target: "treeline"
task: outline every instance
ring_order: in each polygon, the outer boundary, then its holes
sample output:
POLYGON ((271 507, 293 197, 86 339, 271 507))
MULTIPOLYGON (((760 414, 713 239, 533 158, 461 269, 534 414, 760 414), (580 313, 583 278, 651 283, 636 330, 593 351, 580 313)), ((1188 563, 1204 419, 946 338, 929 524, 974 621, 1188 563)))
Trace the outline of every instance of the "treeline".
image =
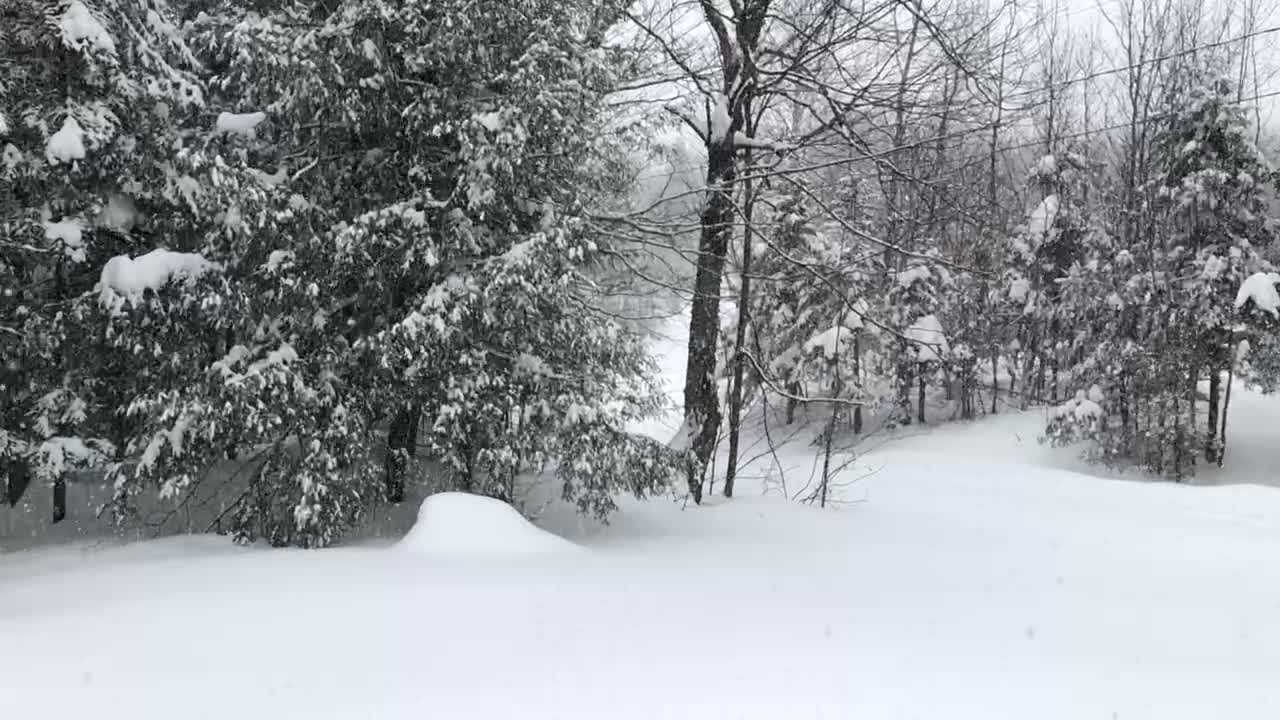
POLYGON ((777 407, 785 423, 815 405, 826 412, 824 438, 928 419, 929 398, 946 397, 960 418, 1047 402, 1057 408, 1045 434, 1056 442, 1084 442, 1095 457, 1179 478, 1223 457, 1233 379, 1274 386, 1279 355, 1270 330, 1273 182, 1257 107, 1275 91, 1256 45, 1275 33, 1262 6, 1120 0, 1088 23, 1063 8, 963 1, 924 6, 912 0, 538 1, 164 3, 159 0, 0 0, 0 463, 10 504, 30 492, 52 492, 55 521, 65 514, 66 480, 75 472, 107 477, 115 493, 106 510, 129 522, 142 498, 159 494, 173 509, 219 497, 208 529, 304 547, 335 542, 380 503, 401 501, 421 483, 518 501, 531 477, 555 475, 560 495, 586 512, 607 516, 619 491, 644 496, 679 484, 699 501, 719 447, 727 449, 723 492, 733 494, 744 417, 755 407, 777 407), (656 288, 691 300, 685 428, 669 447, 627 431, 662 404, 633 298, 656 288))
MULTIPOLYGON (((1044 433, 1053 443, 1081 443, 1093 458, 1180 479, 1193 475, 1198 463, 1222 463, 1233 379, 1274 386, 1274 342, 1250 293, 1237 294, 1247 277, 1272 270, 1275 176, 1264 150, 1259 104, 1276 93, 1254 47, 1280 30, 1263 24, 1266 8, 1126 0, 1093 8, 1092 23, 1059 6, 885 3, 753 0, 721 4, 699 2, 699 34, 691 10, 675 21, 662 3, 636 18, 638 42, 652 42, 653 75, 679 91, 665 109, 705 146, 707 198, 697 223, 686 425, 690 449, 707 464, 722 438, 729 448, 726 494, 732 494, 742 416, 754 402, 784 408, 789 421, 799 405, 817 403, 830 411, 826 433, 862 431, 868 412, 898 425, 926 419, 926 395, 945 395, 956 418, 1047 403, 1055 408, 1044 433), (723 404, 714 378, 729 383, 723 404)), ((680 221, 637 214, 635 223, 651 234, 681 231, 680 221)), ((694 472, 689 489, 697 499, 707 478, 694 472)))

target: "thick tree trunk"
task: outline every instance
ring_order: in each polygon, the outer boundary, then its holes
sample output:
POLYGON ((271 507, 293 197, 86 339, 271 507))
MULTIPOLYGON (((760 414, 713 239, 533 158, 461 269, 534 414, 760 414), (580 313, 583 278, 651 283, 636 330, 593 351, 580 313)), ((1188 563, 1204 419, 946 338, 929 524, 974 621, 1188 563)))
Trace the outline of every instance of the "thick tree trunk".
POLYGON ((733 219, 732 191, 735 175, 732 136, 709 146, 707 182, 709 195, 702 215, 694 294, 692 302, 688 358, 684 393, 686 430, 692 455, 688 476, 689 490, 696 504, 702 497, 702 475, 713 454, 721 417, 716 378, 721 284, 733 219))
POLYGON ((701 503, 703 474, 713 456, 721 420, 716 374, 719 327, 719 298, 727 248, 732 235, 734 216, 733 197, 736 179, 735 134, 743 129, 750 97, 754 89, 755 71, 752 59, 769 6, 769 0, 756 0, 742 4, 730 19, 710 0, 701 0, 703 15, 716 37, 721 61, 723 97, 716 98, 716 113, 728 113, 728 128, 709 122, 705 139, 707 152, 707 196, 700 220, 700 234, 691 315, 688 360, 684 393, 685 409, 684 430, 689 452, 687 472, 690 493, 695 503, 701 503))
POLYGON ((22 499, 30 483, 29 465, 23 457, 15 457, 4 463, 4 468, 7 478, 5 489, 4 501, 11 507, 16 506, 17 502, 22 499))

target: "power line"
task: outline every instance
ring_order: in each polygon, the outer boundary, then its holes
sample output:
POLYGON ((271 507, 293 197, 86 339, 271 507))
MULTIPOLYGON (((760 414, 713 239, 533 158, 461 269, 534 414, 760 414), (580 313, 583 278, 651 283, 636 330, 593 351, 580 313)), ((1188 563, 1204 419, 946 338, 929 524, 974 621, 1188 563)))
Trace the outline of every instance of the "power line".
MULTIPOLYGON (((1055 140, 1068 140, 1128 128, 1133 124, 1144 125, 1173 117, 1177 111, 1172 111, 1153 115, 1136 122, 1126 122, 1058 136, 1055 140)), ((1249 97, 1223 102, 1227 105, 1243 105, 1274 97, 1280 96, 1280 90, 1258 94, 1249 97)), ((1034 141, 998 147, 995 152, 1004 152, 1041 145, 1043 141, 1034 141)), ((981 155, 974 155, 973 158, 985 157, 985 153, 981 155)))
POLYGON ((1124 66, 1109 68, 1047 86, 1011 92, 1004 96, 1004 99, 1021 97, 1046 92, 1049 88, 1060 89, 1098 78, 1137 69, 1146 65, 1158 63, 1247 40, 1261 36, 1280 32, 1280 26, 1275 26, 1248 33, 1235 37, 1186 49, 1173 53, 1143 60, 1124 66))

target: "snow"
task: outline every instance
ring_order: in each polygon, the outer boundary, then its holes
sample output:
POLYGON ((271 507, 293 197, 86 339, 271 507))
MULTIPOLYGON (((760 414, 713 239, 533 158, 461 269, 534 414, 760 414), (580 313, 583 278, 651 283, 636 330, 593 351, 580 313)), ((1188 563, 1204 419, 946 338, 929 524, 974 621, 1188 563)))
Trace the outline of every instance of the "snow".
MULTIPOLYGON (((198 699, 197 716, 213 718, 478 718, 650 720, 654 718, 918 718, 922 720, 1204 720, 1270 720, 1280 702, 1280 564, 1280 489, 1241 483, 1274 482, 1274 433, 1280 402, 1236 387, 1227 469, 1205 469, 1204 486, 1123 479, 1083 465, 1076 450, 1040 445, 1046 412, 1007 411, 975 422, 877 435, 838 476, 837 504, 824 510, 783 499, 779 477, 795 495, 819 462, 809 436, 797 437, 774 454, 758 452, 759 428, 747 427, 745 463, 733 502, 713 497, 700 508, 666 500, 630 501, 608 526, 580 520, 563 504, 547 508, 537 525, 569 543, 540 534, 501 503, 445 494, 427 502, 408 538, 427 532, 422 542, 368 543, 318 552, 237 547, 223 538, 188 536, 123 545, 99 542, 0 555, 0 668, 5 716, 159 720, 198 699), (545 540, 548 552, 527 552, 545 540)), ((670 385, 680 387, 682 321, 674 318, 653 341, 670 385)))
POLYGON ((171 282, 195 280, 208 271, 220 267, 197 254, 176 252, 161 249, 157 249, 132 259, 125 255, 113 257, 104 265, 96 288, 104 305, 117 308, 125 302, 135 304, 141 301, 147 290, 157 291, 171 282))
MULTIPOLYGON (((1042 424, 1039 413, 1013 413, 883 445, 846 473, 854 503, 824 510, 753 494, 696 508, 664 501, 628 502, 611 526, 581 525, 548 514, 545 524, 590 552, 514 553, 508 539, 476 555, 492 536, 528 538, 505 506, 477 508, 466 496, 429 503, 425 520, 449 523, 451 544, 361 546, 314 552, 235 547, 224 539, 191 536, 119 546, 78 546, 0 556, 0 676, 5 678, 4 708, 17 717, 35 716, 53 700, 56 716, 159 720, 198 697, 200 717, 417 718, 421 717, 649 720, 653 718, 920 718, 927 720, 1077 720, 1081 718, 1270 720, 1280 699, 1280 571, 1273 559, 1280 532, 1280 491, 1256 487, 1205 487, 1106 480, 1052 467, 1027 431, 1042 424), (267 639, 271 652, 245 652, 267 639)), ((814 458, 803 442, 785 448, 780 462, 801 476, 814 458)))
POLYGON ((83 236, 84 225, 81 220, 74 218, 65 218, 56 222, 44 221, 45 239, 51 242, 60 242, 67 257, 74 262, 84 262, 86 257, 83 236))
POLYGON ((1076 397, 1054 408, 1054 416, 1061 417, 1070 416, 1081 423, 1102 418, 1105 414, 1101 404, 1103 397, 1101 390, 1095 384, 1087 394, 1082 390, 1077 392, 1076 397))
POLYGON ((1242 282, 1233 305, 1238 309, 1251 300, 1259 311, 1267 312, 1276 317, 1280 317, 1280 295, 1277 291, 1276 284, 1280 282, 1280 273, 1271 272, 1252 274, 1242 282))
POLYGON ((263 266, 263 270, 269 274, 273 274, 279 271, 281 267, 285 266, 293 262, 295 256, 294 251, 277 249, 270 253, 266 262, 263 266))
POLYGON ((1028 279, 1024 278, 1016 278, 1010 283, 1009 294, 1009 298, 1016 302, 1025 302, 1030 292, 1030 283, 1028 279))
POLYGON ((396 546, 401 551, 424 555, 449 555, 518 556, 571 551, 576 548, 573 544, 533 525, 508 504, 496 499, 459 492, 447 492, 429 496, 423 501, 412 529, 396 546))
POLYGON ((1093 384, 1090 388, 1087 394, 1087 398, 1093 402, 1098 403, 1102 403, 1105 399, 1105 395, 1099 385, 1093 384))
POLYGON ((920 362, 940 361, 948 352, 948 341, 940 321, 936 315, 930 314, 918 318, 907 330, 904 335, 909 342, 915 346, 917 358, 920 362))
POLYGON ((716 93, 710 114, 709 123, 709 142, 716 143, 724 141, 728 135, 732 124, 728 103, 728 97, 721 93, 716 93))
POLYGON ((133 199, 127 195, 119 193, 112 193, 108 199, 107 204, 103 207, 95 221, 96 226, 124 233, 128 233, 138 222, 139 214, 133 199))
POLYGON ((493 111, 485 113, 478 113, 472 116, 474 120, 490 132, 495 133, 499 131, 503 125, 501 113, 497 111, 493 111))
POLYGON ((1059 208, 1059 200, 1056 194, 1047 195, 1030 215, 1028 223, 1028 233, 1033 237, 1042 238, 1052 234, 1053 227, 1059 208))
POLYGON ((116 48, 113 38, 88 8, 79 0, 72 0, 59 20, 59 26, 64 44, 72 49, 81 50, 88 47, 107 53, 115 53, 116 48))
POLYGON ((84 159, 86 155, 86 149, 84 143, 84 133, 81 127, 74 117, 68 115, 65 119, 61 128, 49 138, 46 147, 46 157, 51 164, 68 163, 84 159))
POLYGON ((239 113, 221 112, 216 118, 215 127, 218 132, 240 135, 248 137, 254 137, 256 133, 256 127, 267 118, 264 112, 239 113))
POLYGON ((37 451, 38 465, 41 474, 45 477, 51 479, 61 476, 70 469, 108 461, 113 448, 109 443, 96 439, 91 447, 80 437, 56 436, 48 438, 41 443, 37 451))
POLYGON ((1043 178, 1053 176, 1057 171, 1057 165, 1056 156, 1049 154, 1042 157, 1038 162, 1034 171, 1035 175, 1043 178))
POLYGON ((864 328, 864 323, 863 319, 869 312, 865 301, 860 300, 855 303, 853 308, 846 311, 843 318, 843 327, 853 330, 858 330, 864 328))
POLYGON ((916 264, 897 274, 897 282, 900 287, 907 288, 917 281, 928 281, 932 276, 928 265, 916 264))
POLYGON ((824 358, 829 361, 835 360, 839 355, 841 346, 851 344, 855 338, 855 334, 849 328, 841 326, 834 326, 815 335, 803 344, 803 351, 807 356, 820 349, 824 358))
POLYGON ((686 306, 672 313, 650 330, 650 347, 657 362, 663 403, 657 416, 632 422, 627 427, 629 432, 648 437, 660 443, 669 444, 680 432, 683 422, 683 392, 685 379, 690 317, 690 308, 686 306))
POLYGON ((1230 265, 1228 260, 1218 255, 1211 255, 1204 259, 1204 265, 1202 269, 1202 278, 1209 280, 1215 280, 1221 276, 1224 271, 1228 270, 1230 265))
POLYGON ((276 187, 285 182, 288 178, 287 168, 282 164, 274 173, 270 174, 258 169, 252 168, 248 171, 259 183, 268 188, 276 187))

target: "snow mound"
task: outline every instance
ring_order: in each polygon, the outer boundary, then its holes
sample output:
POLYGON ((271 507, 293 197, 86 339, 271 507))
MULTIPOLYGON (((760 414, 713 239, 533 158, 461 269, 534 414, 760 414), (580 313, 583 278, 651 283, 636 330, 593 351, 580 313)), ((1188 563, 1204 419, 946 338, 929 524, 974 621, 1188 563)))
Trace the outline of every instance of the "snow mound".
POLYGON ((1276 284, 1280 282, 1280 273, 1256 273, 1248 277, 1241 285, 1234 303, 1236 308, 1241 308, 1251 299, 1259 310, 1280 317, 1280 295, 1277 291, 1276 284))
POLYGON ((430 496, 422 503, 414 526, 398 545, 401 549, 416 553, 440 555, 510 555, 551 553, 577 548, 572 543, 534 526, 507 503, 491 498, 459 492, 446 492, 430 496))

